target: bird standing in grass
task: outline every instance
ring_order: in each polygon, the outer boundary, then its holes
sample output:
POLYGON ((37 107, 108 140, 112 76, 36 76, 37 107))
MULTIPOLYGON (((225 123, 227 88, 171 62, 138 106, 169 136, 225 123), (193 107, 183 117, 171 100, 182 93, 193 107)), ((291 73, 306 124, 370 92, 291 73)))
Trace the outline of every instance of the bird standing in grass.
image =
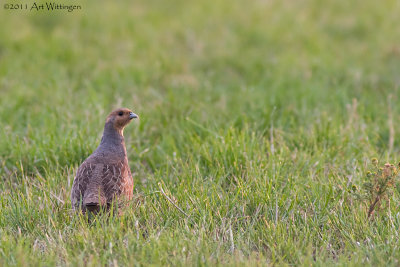
POLYGON ((107 118, 105 123, 103 135, 99 146, 79 167, 72 186, 71 199, 72 205, 75 210, 80 210, 84 212, 89 211, 96 213, 103 207, 107 208, 113 203, 120 204, 131 199, 133 194, 133 180, 129 166, 123 133, 124 127, 133 119, 139 117, 127 108, 120 108, 110 113, 107 118))

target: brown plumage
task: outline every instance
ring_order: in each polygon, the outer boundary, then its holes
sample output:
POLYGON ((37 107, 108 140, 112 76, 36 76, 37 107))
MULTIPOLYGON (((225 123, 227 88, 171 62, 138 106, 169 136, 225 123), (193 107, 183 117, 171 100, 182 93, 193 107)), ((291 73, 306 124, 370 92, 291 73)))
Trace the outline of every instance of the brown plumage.
POLYGON ((128 162, 123 133, 124 128, 130 121, 138 116, 128 109, 124 108, 120 108, 110 113, 107 118, 105 123, 103 135, 101 142, 97 149, 82 163, 78 170, 72 186, 71 197, 72 207, 77 210, 97 212, 102 207, 107 207, 114 201, 119 204, 131 199, 133 194, 133 181, 128 162))

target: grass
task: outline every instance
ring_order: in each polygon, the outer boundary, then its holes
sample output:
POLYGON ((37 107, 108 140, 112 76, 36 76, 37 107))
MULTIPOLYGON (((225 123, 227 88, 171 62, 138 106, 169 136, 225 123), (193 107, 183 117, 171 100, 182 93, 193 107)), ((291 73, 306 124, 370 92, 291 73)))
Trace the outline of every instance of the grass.
POLYGON ((381 161, 398 162, 400 149, 399 99, 400 33, 397 29, 400 6, 397 1, 305 1, 126 1, 89 1, 81 1, 83 10, 74 13, 0 10, 0 265, 35 266, 67 265, 72 266, 177 265, 240 265, 399 266, 400 193, 395 190, 388 206, 370 220, 365 205, 354 196, 352 189, 362 187, 371 157, 377 157, 381 161), (78 166, 96 147, 100 139, 105 117, 113 108, 121 106, 129 107, 142 118, 127 127, 125 135, 131 168, 134 174, 136 196, 131 208, 121 217, 100 217, 91 225, 72 212, 69 196, 73 179, 78 166))

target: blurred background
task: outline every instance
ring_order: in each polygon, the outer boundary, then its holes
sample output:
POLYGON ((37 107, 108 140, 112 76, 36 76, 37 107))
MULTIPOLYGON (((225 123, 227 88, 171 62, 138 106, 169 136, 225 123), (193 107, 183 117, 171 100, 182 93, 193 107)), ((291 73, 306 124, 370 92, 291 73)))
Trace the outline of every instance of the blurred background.
POLYGON ((374 1, 228 1, 117 1, 111 2, 86 0, 65 2, 82 5, 82 9, 71 12, 55 11, 0 10, 0 125, 2 137, 0 143, 3 162, 12 164, 34 152, 36 160, 64 161, 45 148, 49 142, 57 142, 56 148, 62 146, 57 153, 70 153, 71 138, 85 138, 88 150, 98 140, 106 114, 114 107, 126 106, 141 115, 140 130, 129 130, 144 133, 152 139, 153 145, 185 125, 193 126, 187 118, 213 129, 242 127, 245 123, 260 133, 269 127, 273 118, 275 126, 283 131, 300 134, 319 121, 333 120, 339 126, 349 120, 346 110, 355 98, 362 113, 357 119, 367 123, 373 121, 375 126, 368 136, 379 135, 373 141, 384 146, 388 140, 386 121, 387 108, 391 100, 393 110, 398 112, 397 95, 399 86, 400 32, 398 28, 399 1, 385 1, 378 4, 374 1), (37 145, 42 145, 45 151, 36 151, 37 145), (16 146, 21 153, 16 155, 16 146), (378 125, 385 125, 385 131, 378 125))

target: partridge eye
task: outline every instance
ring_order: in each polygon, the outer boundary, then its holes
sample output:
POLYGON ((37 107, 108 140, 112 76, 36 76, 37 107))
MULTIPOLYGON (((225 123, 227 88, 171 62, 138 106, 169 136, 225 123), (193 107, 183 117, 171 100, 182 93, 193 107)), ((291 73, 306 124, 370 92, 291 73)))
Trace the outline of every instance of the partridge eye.
POLYGON ((120 116, 124 115, 123 114, 123 112, 121 111, 117 114, 120 116))

